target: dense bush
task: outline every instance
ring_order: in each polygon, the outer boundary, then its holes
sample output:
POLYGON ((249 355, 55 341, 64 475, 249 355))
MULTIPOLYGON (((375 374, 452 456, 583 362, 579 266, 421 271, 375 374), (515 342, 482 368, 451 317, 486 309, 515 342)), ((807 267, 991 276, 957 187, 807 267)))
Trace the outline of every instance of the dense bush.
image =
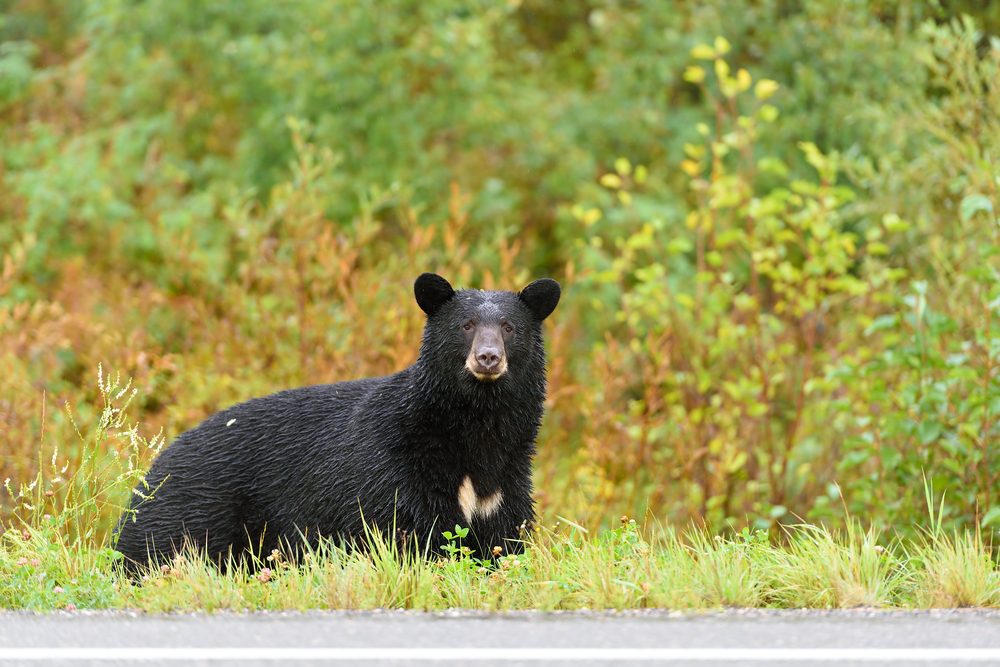
MULTIPOLYGON (((917 520, 926 486, 947 493, 950 517, 971 525, 993 525, 1000 516, 994 497, 1000 469, 995 450, 997 394, 991 352, 991 314, 999 303, 994 264, 1000 230, 992 223, 994 198, 979 193, 944 201, 959 205, 943 221, 960 224, 958 238, 931 237, 931 245, 947 249, 948 258, 936 266, 906 254, 910 224, 891 211, 875 218, 867 191, 838 184, 840 167, 852 159, 805 142, 799 146, 818 178, 794 178, 782 160, 759 151, 758 137, 769 130, 777 111, 766 102, 778 84, 766 79, 756 83, 754 104, 742 99, 753 83, 745 69, 734 75, 723 57, 730 45, 722 39, 693 53, 714 63, 718 91, 704 84, 705 69, 692 65, 686 77, 700 85, 717 110, 715 127, 697 126, 705 141, 687 145, 680 167, 690 178, 692 204, 684 233, 641 211, 639 194, 623 189, 631 168, 624 160, 601 182, 618 193, 619 204, 635 221, 630 234, 607 244, 599 234, 592 238, 590 283, 615 285, 621 303, 614 313, 622 330, 592 357, 607 379, 602 389, 584 395, 583 458, 579 488, 589 490, 588 502, 606 512, 622 504, 636 512, 648 501, 676 520, 700 519, 717 526, 752 518, 764 528, 774 520, 827 520, 846 511, 904 532, 917 520)), ((971 91, 989 89, 1000 50, 974 60, 975 34, 957 27, 925 30, 937 56, 931 71, 954 103, 963 82, 971 91)), ((973 182, 951 192, 989 191, 990 167, 976 154, 986 146, 965 140, 958 155, 937 150, 940 164, 962 169, 973 182)), ((966 106, 941 103, 925 131, 952 138, 942 126, 950 122, 994 123, 992 115, 966 119, 966 106)), ((597 210, 580 206, 573 211, 584 227, 598 219, 597 210)), ((863 159, 853 170, 875 172, 863 159)))
MULTIPOLYGON (((83 444, 103 410, 93 378, 99 363, 133 378, 139 392, 130 409, 151 437, 162 428, 169 439, 230 403, 296 384, 334 381, 397 371, 415 359, 422 320, 410 290, 415 275, 431 269, 465 285, 517 289, 538 275, 555 275, 568 289, 550 328, 550 403, 537 463, 542 513, 600 525, 623 513, 723 530, 750 522, 764 529, 800 519, 842 525, 847 514, 906 534, 926 519, 924 484, 943 496, 945 521, 993 529, 1000 525, 997 360, 997 170, 1000 43, 954 13, 971 7, 870 1, 639 3, 452 2, 105 1, 6 0, 0 24, 0 423, 3 477, 28 484, 53 448, 73 471, 92 456, 83 444)), ((984 11, 981 24, 993 30, 997 12, 984 11)), ((15 510, 15 498, 4 492, 3 511, 15 510)))

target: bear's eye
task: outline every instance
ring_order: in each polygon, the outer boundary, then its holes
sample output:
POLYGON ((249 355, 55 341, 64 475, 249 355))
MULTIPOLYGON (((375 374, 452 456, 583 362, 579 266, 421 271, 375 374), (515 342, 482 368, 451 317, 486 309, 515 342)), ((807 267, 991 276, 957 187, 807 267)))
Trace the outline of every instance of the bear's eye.
POLYGON ((466 331, 470 331, 473 327, 474 326, 470 323, 466 323, 465 325, 464 323, 463 329, 466 331))
POLYGON ((508 324, 509 325, 505 325, 504 330, 508 334, 513 332, 513 328, 512 326, 508 324))

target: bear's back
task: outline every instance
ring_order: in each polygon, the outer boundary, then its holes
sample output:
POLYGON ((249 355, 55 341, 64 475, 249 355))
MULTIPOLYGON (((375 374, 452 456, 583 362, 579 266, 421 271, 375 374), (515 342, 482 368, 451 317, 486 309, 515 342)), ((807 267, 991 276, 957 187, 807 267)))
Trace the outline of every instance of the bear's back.
POLYGON ((137 490, 151 498, 134 497, 131 508, 119 525, 116 549, 135 561, 145 562, 151 543, 155 551, 174 552, 178 535, 189 536, 206 549, 214 561, 221 553, 223 560, 230 545, 258 549, 278 547, 277 537, 292 538, 310 527, 297 525, 296 518, 311 517, 313 535, 352 531, 357 504, 331 503, 331 486, 335 486, 336 496, 358 497, 362 481, 370 479, 377 460, 360 450, 368 446, 364 438, 358 436, 358 416, 371 398, 383 392, 391 376, 296 388, 249 400, 216 413, 175 440, 154 461, 144 483, 137 490))

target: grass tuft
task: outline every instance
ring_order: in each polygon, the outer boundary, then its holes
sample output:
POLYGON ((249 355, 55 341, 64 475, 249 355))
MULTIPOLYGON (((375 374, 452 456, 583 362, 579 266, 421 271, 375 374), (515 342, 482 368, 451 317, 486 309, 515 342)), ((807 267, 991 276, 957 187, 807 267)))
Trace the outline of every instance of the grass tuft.
POLYGON ((897 606, 903 602, 903 596, 912 574, 895 554, 896 549, 891 545, 884 547, 879 544, 878 535, 873 529, 863 530, 856 521, 851 521, 843 534, 810 525, 799 525, 789 531, 789 544, 786 549, 773 551, 771 590, 776 606, 795 608, 836 608, 897 606))
POLYGON ((1000 571, 978 533, 954 531, 951 535, 939 533, 929 537, 915 546, 915 561, 919 564, 915 569, 914 605, 920 607, 1000 607, 1000 571))

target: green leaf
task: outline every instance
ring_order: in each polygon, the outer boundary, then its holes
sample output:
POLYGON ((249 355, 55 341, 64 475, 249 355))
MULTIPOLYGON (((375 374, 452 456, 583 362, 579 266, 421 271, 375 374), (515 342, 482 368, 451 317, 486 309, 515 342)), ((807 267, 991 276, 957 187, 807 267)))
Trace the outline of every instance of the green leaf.
POLYGON ((893 328, 897 324, 896 315, 881 315, 873 320, 871 324, 865 329, 864 334, 866 337, 879 330, 893 328))
POLYGON ((868 461, 871 455, 870 451, 864 450, 857 450, 847 453, 841 460, 837 467, 840 470, 848 470, 868 461))
POLYGON ((746 238, 746 234, 744 230, 738 228, 725 230, 719 233, 716 239, 717 247, 724 248, 734 243, 740 242, 746 238))
POLYGON ((918 433, 921 444, 929 444, 937 440, 942 431, 942 426, 939 422, 930 420, 922 420, 918 428, 918 433))
POLYGON ((885 228, 888 232, 899 232, 904 231, 910 228, 910 223, 900 219, 898 215, 894 213, 888 213, 883 216, 882 223, 885 228))
POLYGON ((981 194, 975 194, 965 197, 962 201, 960 207, 960 214, 963 221, 968 221, 977 211, 985 211, 991 214, 994 209, 990 198, 981 194))
POLYGON ((992 524, 1000 524, 1000 505, 994 505, 984 516, 981 522, 981 527, 986 527, 992 524))
POLYGON ((688 239, 684 237, 678 237, 673 239, 668 243, 667 250, 669 254, 676 254, 690 252, 694 247, 692 242, 688 239))
POLYGON ((789 171, 788 167, 778 158, 768 156, 761 158, 758 162, 758 168, 762 171, 769 172, 779 176, 784 176, 788 175, 789 171))
POLYGON ((734 473, 742 469, 748 458, 746 451, 740 451, 730 463, 728 467, 730 473, 734 473))

